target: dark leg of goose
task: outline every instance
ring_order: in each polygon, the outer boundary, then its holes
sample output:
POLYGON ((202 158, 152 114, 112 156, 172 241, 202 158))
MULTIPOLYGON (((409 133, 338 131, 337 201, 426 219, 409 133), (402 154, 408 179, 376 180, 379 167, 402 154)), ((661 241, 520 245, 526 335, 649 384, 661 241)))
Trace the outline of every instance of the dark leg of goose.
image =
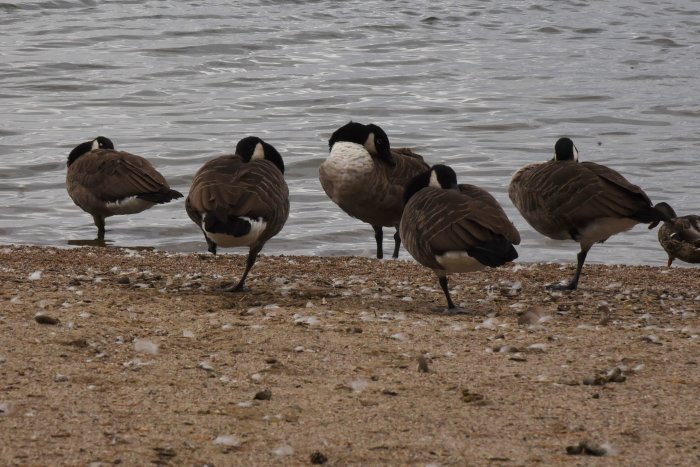
POLYGON ((214 255, 218 254, 217 253, 217 247, 216 243, 207 236, 203 228, 200 227, 205 238, 206 242, 208 246, 208 251, 214 255))
POLYGON ((394 235, 395 245, 394 252, 392 258, 397 259, 399 255, 399 251, 401 243, 401 240, 399 230, 397 226, 397 229, 394 235))
POLYGON ((448 310, 452 310, 456 308, 451 298, 448 287, 448 281, 447 276, 439 276, 439 282, 442 289, 446 297, 448 305, 448 310))
POLYGON ((448 281, 447 276, 436 271, 439 281, 441 287, 444 293, 447 300, 448 305, 447 309, 440 308, 436 308, 435 310, 444 312, 448 314, 466 313, 466 311, 460 307, 455 306, 451 298, 448 287, 448 281))
POLYGON ((246 267, 244 272, 239 282, 235 286, 231 287, 222 288, 221 290, 229 292, 246 292, 250 290, 243 286, 249 272, 255 263, 257 256, 261 249, 259 248, 250 250, 246 263, 246 267))
POLYGON ((93 215, 94 222, 98 229, 98 235, 97 239, 100 240, 104 240, 105 234, 105 218, 101 216, 95 215, 93 215))
POLYGON ((375 237, 377 245, 377 258, 382 260, 383 256, 383 245, 382 247, 383 239, 383 233, 382 226, 373 226, 373 228, 375 232, 375 237))
POLYGON ((586 258, 588 252, 590 248, 582 248, 577 257, 577 267, 574 276, 569 283, 565 284, 558 284, 551 287, 552 289, 559 290, 576 290, 579 280, 582 268, 586 258))

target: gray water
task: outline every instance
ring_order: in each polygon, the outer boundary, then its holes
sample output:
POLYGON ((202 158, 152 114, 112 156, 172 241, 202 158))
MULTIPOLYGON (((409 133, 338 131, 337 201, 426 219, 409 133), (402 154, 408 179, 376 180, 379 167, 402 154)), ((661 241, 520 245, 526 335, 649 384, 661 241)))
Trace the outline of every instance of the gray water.
MULTIPOLYGON (((584 159, 606 164, 644 188, 654 202, 669 201, 680 214, 697 213, 700 142, 699 72, 700 4, 696 0, 652 1, 493 1, 254 1, 17 1, 0 4, 0 242, 66 246, 96 237, 91 217, 73 204, 65 190, 65 161, 72 146, 101 134, 110 137, 119 149, 145 156, 166 176, 172 187, 186 194, 194 172, 208 159, 232 151, 239 138, 254 133, 274 145, 285 158, 292 210, 284 230, 263 249, 266 254, 373 255, 374 241, 371 227, 345 215, 324 195, 317 178, 318 166, 326 156, 328 135, 350 119, 381 124, 394 146, 411 146, 431 163, 452 164, 461 182, 479 185, 494 194, 521 232, 520 261, 574 261, 577 244, 547 240, 528 227, 505 193, 512 173, 524 164, 550 159, 557 136, 570 135, 584 159)), ((200 230, 187 218, 182 199, 137 215, 109 217, 107 237, 111 246, 149 246, 172 251, 207 251, 200 230)), ((653 232, 639 226, 591 250, 589 262, 663 265, 666 260, 653 232)), ((389 234, 384 248, 391 249, 389 234)))

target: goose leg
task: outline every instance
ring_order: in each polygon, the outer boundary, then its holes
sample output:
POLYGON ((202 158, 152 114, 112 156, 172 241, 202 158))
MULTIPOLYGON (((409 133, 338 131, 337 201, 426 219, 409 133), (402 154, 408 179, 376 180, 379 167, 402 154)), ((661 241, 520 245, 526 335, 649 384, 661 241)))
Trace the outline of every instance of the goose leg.
POLYGON ((400 233, 399 232, 399 228, 397 227, 394 235, 395 245, 394 252, 392 258, 397 259, 399 255, 399 251, 401 243, 400 233))
POLYGON ((203 228, 200 226, 201 230, 204 235, 206 242, 208 246, 208 251, 214 255, 218 254, 217 253, 217 247, 216 243, 207 236, 203 228))
POLYGON ((439 282, 442 289, 446 297, 448 305, 448 310, 452 310, 456 308, 451 298, 448 287, 448 280, 446 275, 441 275, 443 276, 439 276, 439 282))
POLYGON ((573 277, 569 283, 565 284, 557 284, 549 288, 556 290, 576 290, 579 280, 582 268, 586 258, 588 252, 590 247, 586 248, 582 247, 581 251, 577 254, 577 265, 575 273, 573 277))
POLYGON ((372 226, 375 232, 375 237, 377 245, 377 258, 382 260, 383 256, 383 248, 382 244, 383 240, 383 233, 382 226, 374 226, 375 225, 372 226))
POLYGON ((250 290, 243 286, 249 272, 255 263, 256 262, 257 254, 260 252, 261 248, 256 249, 251 249, 247 258, 246 265, 244 272, 239 281, 236 285, 231 287, 221 288, 220 290, 228 292, 245 292, 250 290))
POLYGON ((100 240, 104 240, 105 234, 105 217, 97 215, 93 215, 94 222, 98 229, 98 235, 97 239, 100 240))

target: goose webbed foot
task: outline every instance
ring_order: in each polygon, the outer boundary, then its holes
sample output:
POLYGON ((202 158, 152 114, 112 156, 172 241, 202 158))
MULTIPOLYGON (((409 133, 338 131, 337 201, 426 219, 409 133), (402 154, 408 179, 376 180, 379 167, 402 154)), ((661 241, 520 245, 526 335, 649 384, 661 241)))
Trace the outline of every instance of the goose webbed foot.
POLYGON ((434 312, 449 316, 453 315, 466 314, 470 314, 470 311, 464 308, 458 306, 454 306, 451 308, 448 306, 447 308, 443 307, 433 307, 432 310, 434 312))
POLYGON ((560 283, 547 285, 546 289, 550 290, 565 291, 571 291, 576 290, 580 277, 581 271, 590 247, 586 248, 582 247, 581 251, 577 254, 577 265, 575 273, 573 277, 570 282, 566 283, 560 283))
POLYGON ((250 292, 250 289, 244 285, 240 282, 234 284, 229 282, 230 283, 225 283, 216 288, 216 291, 222 292, 239 293, 245 293, 250 292))

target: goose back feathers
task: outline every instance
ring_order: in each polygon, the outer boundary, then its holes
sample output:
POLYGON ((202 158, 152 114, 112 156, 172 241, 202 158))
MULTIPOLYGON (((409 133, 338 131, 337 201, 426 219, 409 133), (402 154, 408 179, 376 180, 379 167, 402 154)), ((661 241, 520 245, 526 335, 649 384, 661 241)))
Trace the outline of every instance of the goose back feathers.
POLYGON ((434 270, 437 275, 448 302, 448 309, 455 308, 447 287, 447 274, 480 270, 489 267, 497 267, 515 259, 518 255, 513 245, 520 244, 520 235, 495 198, 483 189, 472 185, 458 184, 453 169, 443 165, 437 165, 428 171, 414 178, 406 188, 406 204, 400 226, 400 232, 406 248, 419 263, 434 270))
POLYGON ((289 215, 289 191, 283 175, 284 167, 281 156, 272 146, 256 137, 246 137, 237 144, 236 154, 220 156, 204 164, 194 177, 186 203, 186 210, 189 216, 201 229, 207 242, 209 251, 216 255, 217 246, 226 247, 248 246, 249 250, 248 260, 245 271, 238 284, 230 290, 243 290, 245 279, 257 256, 266 242, 281 231, 289 215))
POLYGON ((392 149, 386 134, 379 126, 371 124, 365 125, 355 122, 351 122, 335 131, 329 141, 330 155, 319 167, 319 179, 324 190, 331 200, 349 215, 369 224, 374 228, 377 245, 377 258, 383 258, 382 240, 383 236, 382 227, 393 227, 397 228, 393 257, 398 257, 400 242, 398 227, 403 210, 403 195, 406 184, 414 177, 429 168, 420 155, 407 148, 392 149))
POLYGON ((113 144, 108 138, 99 137, 92 141, 81 143, 70 153, 67 166, 66 184, 69 195, 80 208, 92 215, 98 230, 98 238, 104 238, 105 229, 104 224, 105 218, 115 215, 138 213, 155 205, 169 202, 184 195, 171 189, 163 176, 154 168, 150 162, 142 157, 122 151, 115 150, 113 144))

